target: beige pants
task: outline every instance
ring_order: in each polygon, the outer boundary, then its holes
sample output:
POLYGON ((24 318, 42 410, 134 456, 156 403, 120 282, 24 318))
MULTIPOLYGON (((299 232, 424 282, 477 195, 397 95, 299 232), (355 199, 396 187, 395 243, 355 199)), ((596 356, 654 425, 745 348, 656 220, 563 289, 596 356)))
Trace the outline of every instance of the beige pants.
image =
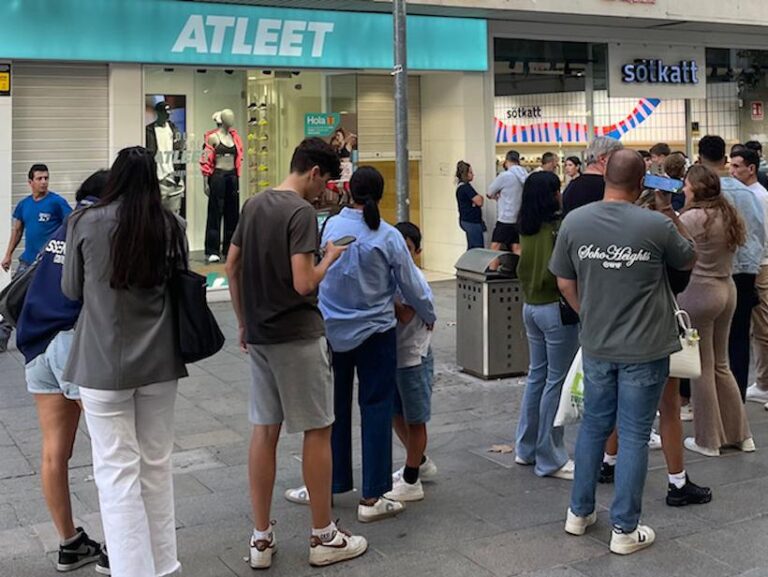
POLYGON ((729 366, 728 344, 731 322, 736 306, 736 286, 731 278, 712 278, 693 275, 687 288, 678 298, 680 307, 689 313, 692 325, 699 330, 702 373, 701 378, 692 380, 691 385, 693 409, 695 414, 694 425, 696 443, 702 447, 717 449, 723 446, 738 444, 752 436, 738 386, 729 366))
POLYGON ((763 391, 768 391, 768 265, 763 265, 760 270, 756 280, 756 289, 758 293, 759 303, 753 310, 752 315, 752 325, 753 347, 756 359, 756 383, 758 388, 763 391))

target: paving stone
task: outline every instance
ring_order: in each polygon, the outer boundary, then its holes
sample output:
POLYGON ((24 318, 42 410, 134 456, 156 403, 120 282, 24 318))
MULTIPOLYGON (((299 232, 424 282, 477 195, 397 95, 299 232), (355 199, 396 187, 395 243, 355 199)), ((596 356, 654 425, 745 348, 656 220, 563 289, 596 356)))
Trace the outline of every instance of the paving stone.
POLYGON ((245 441, 240 435, 229 429, 220 429, 214 431, 184 435, 176 435, 175 444, 183 450, 196 449, 196 448, 234 444, 242 445, 245 441))
POLYGON ((20 527, 20 523, 12 506, 8 503, 0 503, 0 531, 12 529, 20 527))
POLYGON ((28 526, 0 531, 0 568, 6 567, 9 559, 42 557, 43 549, 33 530, 28 526))
POLYGON ((573 564, 574 568, 588 577, 731 577, 737 573, 735 568, 720 562, 708 555, 684 546, 675 541, 655 542, 649 549, 627 556, 614 555, 609 553, 589 560, 573 564))
POLYGON ((187 473, 195 471, 217 468, 222 467, 223 463, 216 458, 210 449, 204 448, 200 448, 187 451, 175 451, 172 456, 174 473, 187 473))
POLYGON ((566 534, 562 528, 562 522, 517 531, 507 532, 483 539, 476 539, 469 542, 460 542, 457 549, 467 557, 494 574, 510 576, 573 563, 600 556, 606 552, 605 547, 588 538, 575 538, 566 534))
POLYGON ((700 533, 679 539, 680 543, 699 553, 713 557, 721 562, 737 568, 741 571, 747 571, 766 564, 768 557, 768 543, 765 538, 757 539, 758 535, 765 536, 768 531, 768 517, 764 516, 753 520, 728 525, 716 530, 700 533))

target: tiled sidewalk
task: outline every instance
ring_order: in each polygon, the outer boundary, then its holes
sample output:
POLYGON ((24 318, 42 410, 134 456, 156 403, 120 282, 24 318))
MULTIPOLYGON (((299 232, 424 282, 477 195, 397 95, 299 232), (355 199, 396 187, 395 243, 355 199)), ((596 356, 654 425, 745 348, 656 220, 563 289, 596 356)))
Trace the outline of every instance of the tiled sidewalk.
MULTIPOLYGON (((485 382, 456 372, 455 361, 454 289, 451 281, 434 285, 440 316, 434 343, 437 370, 429 453, 440 469, 437 481, 426 486, 426 500, 410 505, 399 518, 362 526, 355 521, 356 496, 351 494, 336 498, 336 511, 345 525, 367 536, 372 547, 362 559, 320 571, 308 566, 308 509, 283 501, 282 490, 300 483, 300 435, 282 439, 274 510, 280 550, 268 575, 294 577, 307 575, 477 577, 522 575, 526 577, 767 577, 768 565, 768 412, 753 403, 748 408, 758 451, 752 454, 728 453, 716 460, 686 453, 688 470, 697 482, 714 487, 712 504, 673 510, 665 505, 666 476, 660 451, 652 455, 645 500, 644 521, 657 530, 658 541, 651 549, 624 559, 608 552, 610 487, 599 487, 600 523, 583 538, 570 537, 562 531, 570 485, 567 481, 535 478, 530 468, 513 466, 508 455, 488 454, 490 445, 511 442, 524 383, 518 379, 485 382)), ((249 427, 247 420, 247 362, 231 343, 215 357, 190 368, 191 377, 181 382, 177 406, 176 497, 179 545, 184 577, 223 577, 255 575, 244 560, 251 523, 246 468, 249 427)), ((0 577, 43 577, 57 575, 52 562, 57 540, 39 488, 40 435, 32 399, 25 391, 22 359, 15 350, 0 356, 0 577)), ((87 433, 82 422, 70 473, 77 517, 96 534, 100 534, 97 496, 92 477, 87 433)), ((234 319, 228 304, 213 306, 229 338, 235 335, 234 319)), ((96 575, 90 566, 72 575, 96 575)), ((399 447, 395 452, 398 466, 403 454, 399 447)), ((567 431, 572 444, 576 428, 567 431)))

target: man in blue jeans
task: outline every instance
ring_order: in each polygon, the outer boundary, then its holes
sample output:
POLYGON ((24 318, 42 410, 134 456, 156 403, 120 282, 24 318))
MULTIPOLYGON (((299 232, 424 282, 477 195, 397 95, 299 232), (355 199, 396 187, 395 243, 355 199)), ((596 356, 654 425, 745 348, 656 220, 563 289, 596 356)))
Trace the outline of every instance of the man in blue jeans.
POLYGON ((612 154, 606 168, 604 200, 573 210, 563 222, 550 265, 551 272, 557 276, 560 290, 572 307, 579 312, 582 325, 581 339, 585 384, 584 415, 575 452, 575 476, 565 529, 570 534, 583 535, 588 527, 596 522, 595 495, 605 441, 617 423, 621 441, 617 459, 615 498, 611 508, 612 532, 610 548, 613 553, 626 555, 650 546, 655 538, 654 530, 639 524, 648 457, 648 440, 660 397, 669 373, 669 355, 680 349, 671 293, 665 278, 665 266, 684 271, 693 267, 695 256, 693 241, 671 208, 669 196, 657 191, 657 211, 648 211, 634 205, 642 190, 645 164, 638 152, 620 149, 612 154))

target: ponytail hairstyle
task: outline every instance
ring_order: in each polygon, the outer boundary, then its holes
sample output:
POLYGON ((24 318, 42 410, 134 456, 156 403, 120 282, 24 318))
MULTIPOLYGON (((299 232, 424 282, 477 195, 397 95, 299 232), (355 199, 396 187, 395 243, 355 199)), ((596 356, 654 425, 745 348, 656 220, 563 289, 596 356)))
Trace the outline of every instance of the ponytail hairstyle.
POLYGON ((468 175, 471 168, 470 164, 460 159, 457 164, 455 176, 459 183, 468 183, 468 175))
POLYGON ((369 166, 362 166, 355 171, 350 180, 350 193, 355 204, 363 206, 363 217, 366 224, 372 230, 378 230, 380 226, 381 220, 378 204, 383 195, 384 187, 384 180, 382 175, 376 168, 369 166))

